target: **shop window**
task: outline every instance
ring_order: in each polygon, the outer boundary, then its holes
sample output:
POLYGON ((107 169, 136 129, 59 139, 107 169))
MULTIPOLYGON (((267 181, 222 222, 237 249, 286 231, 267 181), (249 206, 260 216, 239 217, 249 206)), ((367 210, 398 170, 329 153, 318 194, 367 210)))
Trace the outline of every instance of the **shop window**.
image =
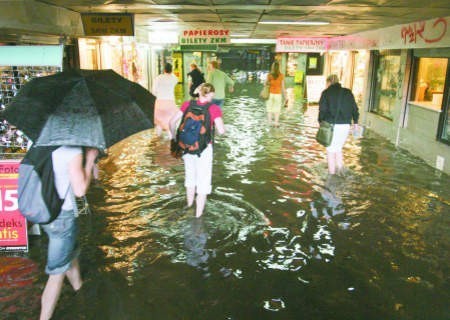
MULTIPOLYGON (((62 70, 58 67, 52 66, 0 66, 0 109, 2 110, 6 108, 13 98, 25 84, 34 78, 51 75, 62 70)), ((27 145, 28 141, 27 137, 19 130, 15 127, 11 125, 5 120, 1 120, 0 125, 0 147, 3 153, 16 152, 24 151, 27 145)))
POLYGON ((442 104, 447 70, 448 62, 448 58, 425 58, 416 58, 415 63, 415 75, 410 99, 412 103, 424 106, 438 110, 442 110, 442 104))
POLYGON ((390 50, 381 52, 375 51, 373 53, 374 71, 375 73, 372 78, 374 79, 373 85, 371 105, 370 111, 391 120, 393 119, 393 113, 397 99, 397 93, 401 84, 401 79, 400 50, 390 50))

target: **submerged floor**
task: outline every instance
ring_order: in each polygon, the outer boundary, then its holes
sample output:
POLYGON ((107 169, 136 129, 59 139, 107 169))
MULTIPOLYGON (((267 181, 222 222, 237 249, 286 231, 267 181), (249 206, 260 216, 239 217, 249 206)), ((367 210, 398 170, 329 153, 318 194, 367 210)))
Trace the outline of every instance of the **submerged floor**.
MULTIPOLYGON (((93 215, 80 217, 82 254, 81 263, 85 284, 81 293, 74 295, 66 284, 54 319, 394 319, 450 319, 449 295, 450 186, 448 177, 368 130, 362 140, 349 140, 345 147, 348 174, 344 177, 327 177, 324 149, 315 142, 317 107, 295 104, 283 110, 280 128, 266 127, 264 103, 256 99, 258 88, 241 84, 223 108, 227 135, 216 140, 213 182, 213 194, 209 197, 204 217, 196 220, 193 212, 181 210, 185 203, 183 183, 183 163, 170 157, 167 139, 157 138, 152 130, 134 136, 113 147, 108 158, 101 162, 101 183, 92 187, 88 196, 93 210, 93 215)), ((30 238, 30 253, 21 257, 1 257, 2 283, 0 290, 0 311, 3 319, 35 319, 39 312, 39 298, 47 277, 43 273, 46 257, 46 236, 30 238)))

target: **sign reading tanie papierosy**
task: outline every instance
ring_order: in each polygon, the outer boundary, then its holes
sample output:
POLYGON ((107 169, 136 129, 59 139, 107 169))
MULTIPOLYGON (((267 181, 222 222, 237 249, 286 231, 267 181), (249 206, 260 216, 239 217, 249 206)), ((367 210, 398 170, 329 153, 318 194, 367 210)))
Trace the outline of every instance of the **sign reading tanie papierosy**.
POLYGON ((28 251, 27 221, 20 213, 18 209, 18 196, 17 189, 18 171, 20 160, 0 160, 0 251, 6 252, 15 251, 28 251))
POLYGON ((312 38, 302 37, 282 37, 276 39, 276 52, 317 52, 326 51, 328 48, 328 38, 316 38, 310 37, 312 38))

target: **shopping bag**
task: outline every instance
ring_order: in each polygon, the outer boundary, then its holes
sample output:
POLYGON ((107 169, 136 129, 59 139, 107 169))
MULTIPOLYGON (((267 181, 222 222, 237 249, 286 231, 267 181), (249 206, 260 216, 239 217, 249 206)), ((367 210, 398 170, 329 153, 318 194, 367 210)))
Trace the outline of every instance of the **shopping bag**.
POLYGON ((327 147, 332 143, 334 125, 326 121, 320 121, 320 126, 317 132, 316 137, 316 141, 322 145, 326 147, 327 147))
POLYGON ((267 100, 268 99, 270 94, 269 90, 269 86, 267 86, 265 85, 261 91, 260 93, 260 97, 265 100, 267 100))

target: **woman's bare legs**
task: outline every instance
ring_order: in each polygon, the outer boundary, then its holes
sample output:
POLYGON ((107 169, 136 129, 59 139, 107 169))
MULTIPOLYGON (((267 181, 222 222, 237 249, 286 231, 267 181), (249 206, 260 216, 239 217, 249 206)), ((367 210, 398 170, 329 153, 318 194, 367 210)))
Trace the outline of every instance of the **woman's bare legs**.
POLYGON ((41 307, 40 320, 46 320, 51 319, 61 292, 62 286, 64 281, 65 273, 62 274, 50 275, 48 279, 44 290, 41 299, 41 307))
POLYGON ((197 194, 196 201, 196 217, 199 218, 203 213, 206 202, 207 196, 206 194, 197 194))
POLYGON ((187 194, 187 206, 190 207, 191 207, 194 201, 195 196, 195 192, 196 188, 194 187, 188 187, 186 188, 187 194))
POLYGON ((344 168, 343 155, 342 151, 340 151, 335 153, 336 168, 336 172, 339 174, 344 173, 342 172, 344 168))
POLYGON ((279 120, 280 114, 281 113, 278 112, 274 113, 274 124, 277 128, 279 125, 279 120))
POLYGON ((75 291, 78 291, 81 287, 83 283, 81 278, 79 262, 78 263, 78 258, 75 258, 72 262, 72 264, 70 268, 66 273, 66 275, 70 283, 75 291))
POLYGON ((83 283, 81 277, 79 263, 76 257, 72 262, 71 266, 66 272, 61 274, 51 275, 49 277, 42 295, 41 302, 41 309, 40 320, 47 320, 51 318, 55 309, 61 292, 64 281, 66 275, 72 286, 75 291, 78 291, 81 287, 83 283))
POLYGON ((327 151, 327 152, 328 170, 329 174, 335 174, 336 172, 336 153, 334 152, 327 151))

